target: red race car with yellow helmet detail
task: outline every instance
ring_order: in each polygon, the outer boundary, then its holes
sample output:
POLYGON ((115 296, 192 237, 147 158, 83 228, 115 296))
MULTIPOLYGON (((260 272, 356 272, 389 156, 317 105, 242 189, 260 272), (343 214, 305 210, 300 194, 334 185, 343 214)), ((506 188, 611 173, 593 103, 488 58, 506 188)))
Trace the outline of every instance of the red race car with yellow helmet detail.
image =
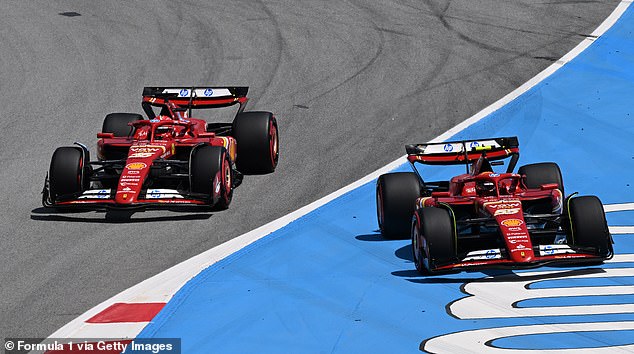
MULTIPOLYGON (((575 193, 566 197, 560 168, 553 162, 528 164, 513 172, 519 158, 519 143, 516 136, 475 140, 406 145, 408 159, 414 172, 384 174, 378 178, 376 192, 378 225, 385 238, 411 238, 414 264, 421 274, 483 268, 524 268, 563 263, 581 264, 601 262, 613 256, 612 239, 608 228, 602 203, 596 196, 579 196, 575 193), (447 179, 432 181, 423 177, 424 169, 433 170, 442 168, 455 172, 455 168, 464 168, 464 173, 452 174, 447 179), (493 166, 506 165, 503 172, 495 172, 493 166)), ((431 177, 439 177, 441 173, 431 173, 431 177)))

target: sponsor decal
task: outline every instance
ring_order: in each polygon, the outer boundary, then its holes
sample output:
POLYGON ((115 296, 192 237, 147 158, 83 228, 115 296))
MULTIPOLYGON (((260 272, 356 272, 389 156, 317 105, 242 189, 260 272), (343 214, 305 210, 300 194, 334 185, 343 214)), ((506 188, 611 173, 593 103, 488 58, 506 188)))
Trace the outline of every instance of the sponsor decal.
POLYGON ((119 181, 121 185, 139 185, 137 184, 141 181, 138 179, 127 179, 123 178, 119 181))
POLYGON ((122 182, 121 181, 120 186, 138 186, 138 183, 122 182))
POLYGON ((490 203, 485 203, 484 206, 490 207, 494 209, 501 209, 518 208, 522 205, 521 204, 520 202, 492 202, 490 203))
POLYGON ((166 150, 164 146, 156 145, 137 145, 139 146, 134 146, 130 147, 130 151, 135 152, 143 152, 145 153, 149 152, 153 153, 159 151, 164 151, 166 150))
POLYGON ((443 151, 449 152, 453 151, 453 145, 451 144, 445 144, 443 148, 445 150, 443 151))
POLYGON ((524 223, 522 220, 518 219, 506 219, 501 222, 502 225, 508 227, 513 227, 522 225, 524 223))
POLYGON ((150 122, 153 123, 157 123, 161 120, 155 118, 153 119, 151 119, 150 122))
POLYGON ((509 236, 506 238, 516 238, 514 239, 521 238, 525 238, 527 237, 527 233, 525 232, 510 232, 506 235, 509 236))
POLYGON ((146 158, 150 157, 155 154, 153 153, 134 153, 130 155, 129 154, 129 158, 146 158))
POLYGON ((187 97, 189 94, 189 90, 187 89, 181 89, 179 92, 179 97, 187 97))
POLYGON ((511 208, 507 209, 500 209, 495 211, 494 216, 503 215, 510 215, 515 214, 520 212, 520 209, 518 208, 511 208))
POLYGON ((207 97, 211 97, 213 94, 213 90, 210 88, 208 88, 204 90, 203 94, 207 97))
POLYGON ((511 231, 522 231, 522 228, 520 227, 508 227, 508 230, 511 231))
POLYGON ((147 198, 150 199, 162 198, 162 194, 160 190, 153 189, 155 190, 149 190, 147 194, 147 198))
POLYGON ((470 141, 469 147, 472 149, 476 147, 480 146, 479 142, 475 141, 471 142, 470 141))
POLYGON ((103 199, 107 198, 109 194, 109 190, 103 189, 98 191, 96 197, 99 199, 103 199))
POLYGON ((490 172, 489 177, 499 177, 500 175, 496 173, 491 173, 490 172))
POLYGON ((491 259, 495 257, 497 254, 498 253, 494 250, 492 249, 487 251, 485 256, 486 256, 487 259, 491 259))
POLYGON ((140 162, 133 162, 135 163, 130 163, 125 166, 127 170, 140 170, 145 168, 148 166, 144 163, 140 162))
POLYGON ((132 189, 128 187, 126 187, 121 190, 125 191, 131 191, 132 189))
POLYGON ((139 174, 140 172, 136 170, 130 170, 126 173, 131 174, 139 174))
POLYGON ((555 254, 554 253, 555 251, 553 247, 549 245, 546 245, 543 250, 544 254, 549 255, 555 254))

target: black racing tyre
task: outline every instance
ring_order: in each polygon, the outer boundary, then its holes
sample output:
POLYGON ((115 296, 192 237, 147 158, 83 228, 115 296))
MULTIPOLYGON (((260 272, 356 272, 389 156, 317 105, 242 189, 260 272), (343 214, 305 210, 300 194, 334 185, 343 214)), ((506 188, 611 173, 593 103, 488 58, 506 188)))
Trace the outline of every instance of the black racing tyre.
POLYGON ((77 147, 58 147, 55 151, 52 157, 49 170, 49 179, 50 197, 53 202, 63 200, 63 196, 71 196, 74 194, 82 192, 85 188, 87 181, 84 180, 84 167, 83 154, 81 149, 77 147))
POLYGON ((128 124, 136 121, 145 119, 140 114, 132 113, 110 113, 105 116, 102 128, 102 133, 113 133, 115 137, 127 137, 133 133, 133 127, 129 126, 128 124))
POLYGON ((612 251, 611 239, 602 203, 596 196, 581 196, 581 197, 568 198, 567 205, 568 220, 570 224, 568 231, 568 243, 573 246, 587 248, 595 248, 600 256, 608 257, 612 251))
POLYGON ((565 195, 562 175, 559 166, 555 163, 548 162, 544 163, 538 163, 525 165, 519 168, 518 174, 526 176, 525 183, 528 188, 539 188, 543 184, 555 183, 559 185, 559 188, 563 195, 565 195))
POLYGON ((414 260, 418 271, 422 274, 426 274, 433 270, 435 266, 450 262, 456 258, 457 252, 456 246, 455 223, 453 217, 449 211, 443 208, 431 207, 427 207, 417 211, 412 223, 412 243, 414 254, 414 260), (425 258, 429 268, 425 267, 425 258))
POLYGON ((237 143, 237 149, 236 166, 239 171, 245 174, 264 174, 273 172, 277 165, 279 157, 279 139, 278 128, 276 120, 271 112, 254 111, 252 112, 244 112, 237 114, 232 125, 232 134, 237 143))
POLYGON ((413 173, 409 172, 407 173, 390 173, 381 175, 377 180, 376 191, 377 216, 379 228, 384 238, 391 239, 406 239, 410 233, 411 220, 414 212, 416 199, 421 195, 421 187, 418 177, 413 173))
POLYGON ((231 202, 233 193, 232 184, 233 186, 233 176, 229 156, 225 148, 217 146, 203 145, 193 149, 190 159, 190 189, 192 193, 204 194, 209 196, 210 204, 220 209, 226 209, 231 202))

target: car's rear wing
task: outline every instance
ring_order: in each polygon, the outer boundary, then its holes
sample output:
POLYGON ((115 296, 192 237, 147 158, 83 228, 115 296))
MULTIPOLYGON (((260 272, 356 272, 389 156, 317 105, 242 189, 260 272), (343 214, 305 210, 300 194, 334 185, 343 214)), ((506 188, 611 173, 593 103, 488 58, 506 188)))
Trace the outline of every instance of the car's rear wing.
POLYGON ((181 108, 209 108, 226 106, 238 103, 242 104, 246 102, 247 98, 248 87, 220 87, 207 86, 203 87, 144 87, 143 92, 143 103, 155 106, 164 106, 168 100, 181 108))
POLYGON ((240 105, 238 112, 242 111, 248 99, 246 96, 248 91, 248 87, 241 86, 231 87, 222 87, 206 86, 204 87, 144 87, 143 92, 142 107, 150 119, 156 116, 151 106, 160 107, 166 107, 168 102, 184 110, 189 110, 189 115, 193 114, 190 110, 195 109, 215 108, 230 106, 236 104, 240 105))
POLYGON ((485 155, 487 160, 491 161, 504 159, 508 157, 513 157, 509 167, 513 168, 519 156, 519 143, 517 137, 502 137, 500 138, 492 138, 473 140, 453 141, 438 143, 430 143, 406 145, 408 160, 412 163, 417 162, 432 165, 443 165, 466 164, 477 161, 481 156, 485 155))

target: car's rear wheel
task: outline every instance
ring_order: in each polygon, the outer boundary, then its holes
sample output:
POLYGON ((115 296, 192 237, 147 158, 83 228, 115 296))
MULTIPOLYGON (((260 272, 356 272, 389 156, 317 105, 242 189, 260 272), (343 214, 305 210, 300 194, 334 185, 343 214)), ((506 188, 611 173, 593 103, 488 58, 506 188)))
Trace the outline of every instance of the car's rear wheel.
POLYGON ((232 134, 237 143, 237 151, 236 166, 239 171, 245 174, 264 174, 273 172, 277 165, 279 157, 279 139, 278 128, 276 120, 272 113, 266 112, 255 111, 253 112, 243 112, 238 114, 234 120, 232 126, 232 134))
POLYGON ((85 163, 82 150, 76 147, 61 147, 56 149, 52 157, 49 170, 49 185, 50 197, 53 202, 63 201, 65 199, 71 198, 85 189, 88 182, 87 179, 88 176, 84 176, 85 168, 85 163))
POLYGON ((448 210, 442 208, 432 207, 426 207, 417 211, 412 223, 412 234, 414 257, 417 270, 422 274, 426 274, 433 270, 437 266, 449 263, 455 259, 457 254, 456 246, 455 223, 452 216, 448 210))
POLYGON ((590 248, 595 249, 600 256, 605 257, 609 256, 612 252, 611 238, 608 227, 602 203, 596 196, 582 196, 578 197, 569 198, 567 202, 567 211, 569 224, 568 235, 568 242, 571 246, 585 248, 590 248))
POLYGON ((381 175, 377 180, 376 191, 376 195, 377 217, 379 228, 383 237, 390 239, 406 239, 410 232, 411 221, 415 208, 416 199, 421 195, 421 187, 418 177, 413 173, 409 172, 407 173, 390 173, 381 175))
POLYGON ((518 174, 526 176, 525 183, 528 188, 540 188, 541 185, 555 183, 559 186, 559 190, 565 195, 562 175, 559 166, 555 163, 547 162, 545 163, 538 163, 521 166, 518 171, 518 174))
POLYGON ((140 114, 132 113, 110 113, 105 116, 102 127, 102 133, 113 133, 115 137, 124 137, 131 136, 135 129, 127 124, 140 120, 145 119, 140 114))
POLYGON ((190 189, 192 193, 207 195, 210 201, 210 205, 214 205, 217 209, 227 209, 231 202, 233 193, 233 178, 230 158, 225 148, 217 146, 204 145, 196 147, 192 152, 190 159, 190 189))

